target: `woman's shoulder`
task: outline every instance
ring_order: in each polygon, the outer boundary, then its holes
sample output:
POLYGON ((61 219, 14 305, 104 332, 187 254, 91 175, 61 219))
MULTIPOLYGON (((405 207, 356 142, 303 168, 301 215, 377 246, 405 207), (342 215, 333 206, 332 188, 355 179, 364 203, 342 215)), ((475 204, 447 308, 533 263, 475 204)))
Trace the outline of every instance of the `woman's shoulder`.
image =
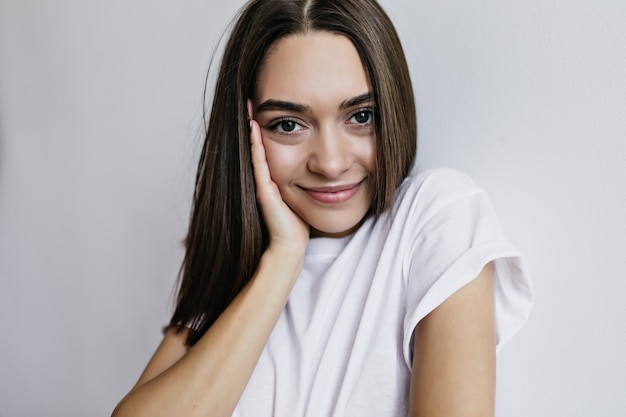
POLYGON ((452 191, 460 189, 475 189, 477 186, 473 179, 468 175, 453 168, 441 167, 422 170, 416 170, 407 176, 401 185, 400 190, 407 189, 420 189, 424 188, 430 191, 444 192, 448 191, 452 191))
POLYGON ((399 188, 397 194, 397 203, 402 205, 407 204, 416 204, 432 206, 436 202, 444 203, 461 197, 476 193, 483 193, 483 190, 479 188, 473 179, 468 175, 454 169, 441 167, 424 170, 418 170, 407 176, 399 188))

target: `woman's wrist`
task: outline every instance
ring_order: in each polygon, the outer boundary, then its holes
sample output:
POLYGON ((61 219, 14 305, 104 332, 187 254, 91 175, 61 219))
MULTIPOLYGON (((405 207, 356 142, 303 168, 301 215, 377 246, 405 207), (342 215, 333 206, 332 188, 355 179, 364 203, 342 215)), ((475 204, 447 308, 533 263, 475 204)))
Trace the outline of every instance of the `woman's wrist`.
POLYGON ((261 258, 261 263, 271 266, 279 267, 283 271, 290 271, 296 275, 298 275, 302 267, 306 246, 300 247, 297 245, 292 245, 270 244, 266 251, 263 254, 261 258))

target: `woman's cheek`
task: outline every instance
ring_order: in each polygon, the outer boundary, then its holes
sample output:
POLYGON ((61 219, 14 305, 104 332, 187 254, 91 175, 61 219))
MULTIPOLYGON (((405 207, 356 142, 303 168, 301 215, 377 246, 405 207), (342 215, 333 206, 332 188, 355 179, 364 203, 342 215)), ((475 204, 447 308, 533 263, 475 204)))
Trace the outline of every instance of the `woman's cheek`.
POLYGON ((264 136, 263 141, 265 149, 266 157, 272 179, 280 186, 288 183, 297 176, 299 169, 306 163, 303 159, 303 153, 301 147, 297 145, 280 143, 264 136))

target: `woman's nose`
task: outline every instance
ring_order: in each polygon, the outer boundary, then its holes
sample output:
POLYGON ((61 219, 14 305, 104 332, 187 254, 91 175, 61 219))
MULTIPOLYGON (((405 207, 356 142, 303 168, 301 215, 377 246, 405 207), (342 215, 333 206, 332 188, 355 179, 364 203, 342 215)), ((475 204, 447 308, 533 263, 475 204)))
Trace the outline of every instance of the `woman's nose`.
POLYGON ((342 132, 338 129, 326 128, 317 132, 317 134, 310 142, 310 149, 309 158, 307 164, 309 170, 322 175, 328 178, 337 178, 343 173, 349 169, 353 161, 352 154, 349 149, 349 140, 343 137, 342 132))

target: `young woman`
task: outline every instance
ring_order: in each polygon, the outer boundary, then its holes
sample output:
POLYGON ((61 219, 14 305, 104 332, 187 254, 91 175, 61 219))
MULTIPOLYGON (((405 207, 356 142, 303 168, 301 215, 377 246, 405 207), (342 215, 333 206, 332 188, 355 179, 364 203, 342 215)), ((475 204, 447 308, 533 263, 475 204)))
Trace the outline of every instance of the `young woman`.
POLYGON ((505 240, 486 196, 468 177, 443 168, 408 176, 416 150, 416 123, 412 89, 402 49, 392 24, 375 0, 253 0, 242 9, 225 49, 197 175, 194 200, 176 309, 162 342, 134 387, 115 409, 114 416, 439 416, 493 416, 496 351, 525 321, 533 296, 518 252, 505 240))

